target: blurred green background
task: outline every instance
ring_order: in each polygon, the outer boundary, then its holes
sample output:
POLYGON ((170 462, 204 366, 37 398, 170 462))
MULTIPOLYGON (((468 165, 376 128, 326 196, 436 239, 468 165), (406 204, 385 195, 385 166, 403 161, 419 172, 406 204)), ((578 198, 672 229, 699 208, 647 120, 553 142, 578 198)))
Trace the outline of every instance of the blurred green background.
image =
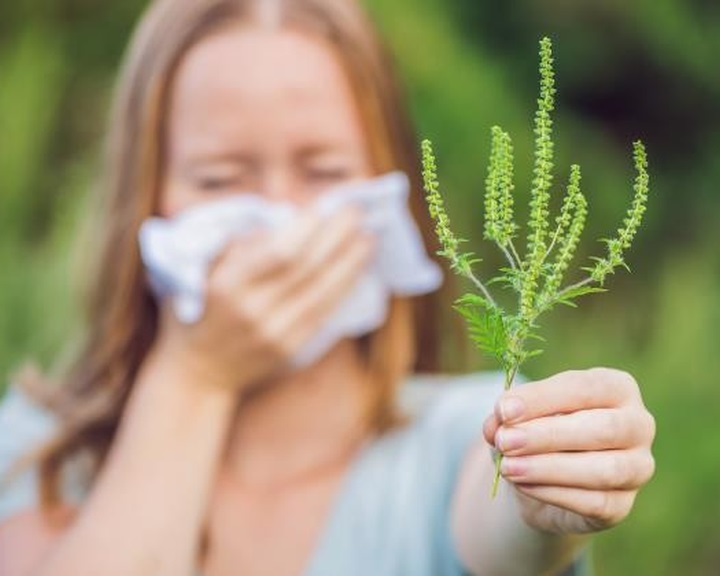
MULTIPOLYGON (((570 163, 581 163, 591 210, 588 239, 610 235, 621 220, 632 194, 631 140, 641 137, 647 144, 651 161, 652 192, 646 225, 628 259, 634 271, 611 278, 609 294, 588 297, 577 311, 561 310, 546 321, 547 353, 527 366, 528 376, 539 377, 568 368, 610 364, 633 372, 658 423, 656 477, 639 498, 633 516, 620 527, 597 538, 595 562, 598 575, 720 575, 720 497, 720 429, 718 425, 720 356, 717 334, 720 323, 720 77, 720 4, 715 0, 493 0, 371 0, 368 5, 392 47, 409 92, 420 133, 435 140, 443 185, 458 234, 480 240, 481 201, 491 125, 500 124, 514 136, 518 161, 518 202, 524 206, 530 180, 533 114, 537 89, 537 40, 545 34, 554 37, 559 89, 557 123, 558 179, 565 181, 570 163)), ((51 367, 73 333, 77 309, 72 301, 73 257, 82 260, 83 246, 73 243, 98 166, 109 100, 122 52, 144 2, 137 0, 100 4, 83 0, 20 1, 0 6, 0 373, 5 374, 29 357, 51 367)), ((489 267, 499 262, 478 242, 476 246, 489 267)), ((585 257, 601 248, 585 242, 585 257)))

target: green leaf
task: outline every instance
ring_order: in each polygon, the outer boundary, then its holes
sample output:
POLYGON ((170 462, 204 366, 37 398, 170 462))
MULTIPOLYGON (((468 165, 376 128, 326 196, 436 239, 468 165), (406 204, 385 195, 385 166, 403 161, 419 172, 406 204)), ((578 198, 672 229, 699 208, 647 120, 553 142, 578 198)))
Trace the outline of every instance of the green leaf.
POLYGON ((524 360, 528 360, 541 355, 545 352, 541 349, 537 349, 532 351, 526 352, 524 356, 524 360))
POLYGON ((502 311, 488 303, 485 299, 474 294, 467 294, 461 298, 457 300, 454 307, 466 320, 471 341, 482 351, 501 361, 505 350, 508 346, 508 332, 504 316, 502 311))
POLYGON ((572 301, 584 295, 608 292, 606 291, 608 290, 600 287, 587 286, 583 286, 561 293, 560 297, 552 304, 558 303, 573 307, 577 307, 577 305, 572 301))

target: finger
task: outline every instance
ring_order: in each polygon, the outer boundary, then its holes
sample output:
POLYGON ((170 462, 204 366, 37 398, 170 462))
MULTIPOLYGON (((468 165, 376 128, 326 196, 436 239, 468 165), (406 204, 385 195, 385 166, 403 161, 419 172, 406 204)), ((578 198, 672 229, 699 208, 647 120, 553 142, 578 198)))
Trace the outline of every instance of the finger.
POLYGON ((495 435, 490 442, 505 455, 524 455, 571 451, 594 451, 630 448, 651 443, 654 432, 652 419, 646 410, 635 407, 616 409, 605 409, 585 410, 568 414, 543 417, 509 426, 495 427, 495 435))
MULTIPOLYGON (((334 229, 330 221, 313 210, 306 210, 286 227, 278 230, 263 230, 238 238, 231 242, 216 260, 213 268, 224 269, 233 277, 233 283, 238 285, 249 280, 258 281, 271 277, 293 266, 307 251, 310 247, 319 242, 326 231, 334 229)), ((345 220, 350 220, 352 215, 345 215, 345 220)))
POLYGON ((520 493, 550 505, 555 506, 584 517, 588 523, 590 529, 601 530, 616 525, 626 517, 632 508, 637 491, 602 491, 552 486, 544 486, 516 484, 515 487, 520 493))
POLYGON ((208 271, 208 278, 211 279, 215 276, 221 274, 226 274, 228 271, 237 272, 244 269, 250 270, 257 269, 262 266, 262 249, 269 241, 271 232, 267 230, 257 230, 242 237, 231 240, 213 260, 210 265, 208 271))
POLYGON ((596 368, 589 370, 563 372, 547 379, 518 386, 504 393, 495 405, 496 417, 504 424, 523 422, 540 417, 600 408, 615 408, 625 404, 641 402, 639 390, 636 382, 629 374, 616 370, 604 368, 596 368))
POLYGON ((325 224, 305 247, 300 255, 287 269, 281 280, 269 291, 269 296, 274 297, 276 301, 295 295, 297 291, 302 289, 304 284, 313 279, 325 268, 330 266, 332 262, 341 258, 346 254, 351 244, 359 237, 367 235, 360 228, 360 219, 359 212, 354 208, 345 211, 326 221, 325 224))
POLYGON ((288 334, 289 348, 294 351, 299 350, 328 318, 356 284, 367 265, 374 251, 374 241, 366 236, 354 240, 343 256, 324 268, 316 277, 314 282, 305 286, 304 290, 296 295, 275 322, 275 327, 269 329, 288 334))
POLYGON ((637 489, 648 481, 654 473, 654 460, 647 450, 614 450, 599 452, 559 453, 524 456, 504 457, 501 464, 501 473, 508 480, 514 483, 540 485, 561 486, 591 490, 624 490, 637 489))
POLYGON ((499 428, 501 424, 494 412, 486 418, 483 424, 483 435, 486 442, 490 445, 497 448, 497 442, 498 438, 497 433, 499 428))

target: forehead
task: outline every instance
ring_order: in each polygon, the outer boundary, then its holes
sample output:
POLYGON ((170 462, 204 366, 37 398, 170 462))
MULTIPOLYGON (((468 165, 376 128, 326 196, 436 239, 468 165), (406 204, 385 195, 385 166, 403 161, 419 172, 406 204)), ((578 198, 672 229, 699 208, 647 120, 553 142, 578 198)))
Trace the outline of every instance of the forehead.
POLYGON ((329 44, 320 39, 297 31, 244 26, 235 26, 209 36, 190 49, 178 68, 171 95, 173 123, 176 129, 231 131, 236 128, 251 129, 260 125, 284 120, 304 131, 315 124, 314 130, 328 129, 326 117, 335 119, 329 124, 357 127, 356 108, 350 84, 339 59, 329 44))

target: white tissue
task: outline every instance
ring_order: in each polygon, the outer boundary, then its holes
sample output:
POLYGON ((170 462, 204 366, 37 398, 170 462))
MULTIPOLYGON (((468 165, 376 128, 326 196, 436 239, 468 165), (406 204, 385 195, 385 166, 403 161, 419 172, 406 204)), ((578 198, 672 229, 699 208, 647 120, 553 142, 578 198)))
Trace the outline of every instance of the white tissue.
MULTIPOLYGON (((390 295, 413 296, 434 292, 442 283, 442 271, 428 256, 419 231, 408 208, 409 181, 403 173, 395 172, 374 179, 338 187, 321 195, 314 203, 321 214, 331 215, 349 204, 359 205, 364 213, 364 228, 375 233, 377 240, 376 256, 354 288, 320 330, 292 361, 295 368, 307 366, 318 360, 343 338, 360 336, 378 329, 386 319, 390 295)), ((171 297, 178 320, 190 324, 199 321, 204 313, 206 280, 211 263, 231 240, 257 230, 273 230, 287 225, 298 216, 299 209, 295 204, 272 202, 256 194, 243 194, 226 199, 209 202, 181 213, 173 219, 150 218, 142 225, 139 235, 140 249, 153 291, 160 298, 171 297)))

